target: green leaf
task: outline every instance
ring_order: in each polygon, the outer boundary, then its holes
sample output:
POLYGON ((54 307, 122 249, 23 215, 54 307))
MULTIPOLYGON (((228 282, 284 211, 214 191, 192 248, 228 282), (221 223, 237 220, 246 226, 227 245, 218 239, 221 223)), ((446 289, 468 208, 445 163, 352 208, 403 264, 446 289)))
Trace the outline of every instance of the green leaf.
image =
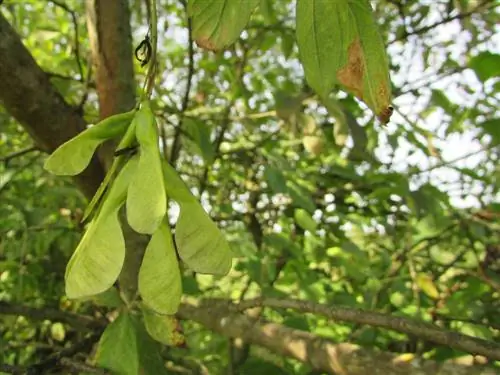
POLYGON ((118 290, 114 287, 112 287, 107 290, 93 297, 92 299, 95 304, 99 306, 103 306, 113 308, 117 308, 123 305, 124 303, 120 296, 118 290))
POLYGON ((137 324, 137 346, 139 355, 140 369, 140 375, 166 375, 171 374, 166 368, 164 359, 162 358, 161 353, 162 348, 160 344, 152 339, 146 330, 143 324, 137 324))
POLYGON ((164 314, 172 314, 176 313, 181 300, 182 290, 180 270, 168 223, 164 221, 153 235, 146 249, 139 273, 138 288, 144 303, 157 312, 164 314))
POLYGON ((295 210, 294 215, 295 220, 299 226, 305 230, 306 230, 313 233, 315 232, 317 227, 317 223, 307 211, 299 208, 295 210))
POLYGON ((309 193, 306 189, 299 185, 295 182, 290 179, 287 183, 288 193, 296 206, 303 208, 309 212, 314 213, 316 206, 309 193))
POLYGON ((136 135, 140 148, 140 155, 137 170, 129 186, 126 205, 127 209, 127 218, 130 225, 136 232, 146 234, 153 234, 162 221, 166 213, 167 207, 167 200, 165 192, 161 155, 160 156, 158 132, 154 115, 150 107, 149 102, 144 102, 134 118, 136 122, 136 135))
POLYGON ((63 324, 59 322, 56 322, 51 325, 50 329, 51 337, 55 340, 59 342, 63 342, 64 341, 66 332, 63 324))
POLYGON ((434 299, 440 298, 439 297, 439 292, 435 285, 433 280, 431 276, 427 275, 428 274, 419 273, 416 277, 415 281, 417 285, 425 294, 434 299))
POLYGON ((208 164, 212 163, 213 159, 215 155, 214 147, 212 143, 210 138, 211 134, 210 129, 205 123, 201 121, 197 121, 190 119, 185 119, 184 122, 185 132, 190 136, 184 138, 185 142, 194 147, 196 153, 203 157, 204 161, 208 164))
POLYGON ((137 375, 139 372, 139 358, 137 344, 137 332, 136 323, 128 312, 122 312, 114 321, 107 326, 99 342, 96 353, 96 362, 99 366, 107 369, 113 371, 113 374, 120 375, 137 375))
POLYGON ((185 337, 178 331, 179 323, 175 316, 161 315, 147 309, 143 309, 144 321, 145 326, 148 333, 153 339, 163 344, 170 346, 178 346, 185 342, 185 337))
POLYGON ((492 141, 496 144, 500 144, 500 118, 492 118, 494 119, 487 120, 483 122, 478 125, 481 129, 492 137, 492 141))
POLYGON ((67 266, 65 275, 66 287, 66 293, 69 298, 82 298, 102 293, 111 287, 117 278, 121 270, 125 255, 125 244, 118 217, 118 210, 124 202, 129 181, 135 173, 137 165, 137 159, 133 157, 124 167, 113 183, 109 192, 97 217, 93 219, 70 260, 67 266))
POLYGON ((259 0, 189 0, 188 5, 188 14, 192 20, 193 37, 200 47, 211 50, 219 50, 227 47, 237 40, 240 34, 247 24, 253 11, 259 3, 259 0))
POLYGON ((44 168, 50 172, 57 175, 75 175, 81 173, 88 165, 97 147, 103 142, 108 139, 114 138, 124 134, 132 119, 136 110, 111 116, 84 131, 68 141, 55 150, 45 161, 44 168))
POLYGON ((181 203, 180 212, 180 216, 176 226, 175 236, 175 240, 180 258, 189 268, 198 273, 220 275, 225 275, 230 271, 232 262, 232 254, 228 244, 224 236, 202 207, 197 201, 192 203, 181 203))
POLYGON ((175 169, 168 163, 163 163, 163 170, 165 182, 165 188, 168 196, 174 200, 178 203, 192 203, 197 202, 196 198, 192 194, 188 187, 186 186, 184 182, 177 173, 175 169))
POLYGON ((500 54, 493 53, 486 51, 480 53, 469 61, 469 65, 471 69, 473 69, 476 75, 481 82, 485 82, 491 78, 500 76, 500 54))
POLYGON ((300 56, 308 83, 325 99, 337 83, 343 85, 347 90, 366 103, 376 114, 383 123, 388 122, 391 112, 389 108, 390 104, 391 88, 389 78, 388 66, 384 43, 381 37, 368 0, 298 0, 296 14, 296 29, 300 56))
POLYGON ((287 193, 286 179, 282 172, 278 169, 269 165, 265 167, 264 176, 270 188, 275 194, 280 193, 287 193))

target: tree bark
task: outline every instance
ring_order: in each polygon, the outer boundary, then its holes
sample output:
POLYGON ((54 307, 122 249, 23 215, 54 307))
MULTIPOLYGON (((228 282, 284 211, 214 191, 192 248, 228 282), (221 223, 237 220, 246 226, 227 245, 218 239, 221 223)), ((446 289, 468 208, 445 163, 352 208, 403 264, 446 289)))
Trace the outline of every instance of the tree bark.
MULTIPOLYGON (((34 140, 39 148, 47 152, 51 152, 64 142, 74 137, 86 127, 84 120, 63 98, 55 89, 50 82, 49 78, 38 65, 20 39, 17 33, 0 12, 0 102, 11 115, 18 121, 34 140)), ((87 169, 81 174, 75 177, 75 181, 83 193, 88 197, 92 197, 103 178, 103 169, 97 158, 93 158, 87 169)))

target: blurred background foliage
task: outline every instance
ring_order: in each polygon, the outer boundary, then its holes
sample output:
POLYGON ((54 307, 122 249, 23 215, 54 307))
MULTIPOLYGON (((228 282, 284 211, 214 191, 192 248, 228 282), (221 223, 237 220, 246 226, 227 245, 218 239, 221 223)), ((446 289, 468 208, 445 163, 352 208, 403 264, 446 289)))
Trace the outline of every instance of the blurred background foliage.
MULTIPOLYGON (((211 53, 195 47, 190 56, 185 7, 178 1, 159 0, 160 72, 154 103, 167 155, 179 145, 176 168, 226 234, 236 257, 231 275, 222 278, 185 274, 184 292, 194 297, 223 297, 237 300, 259 296, 293 297, 329 304, 352 306, 413 317, 485 339, 499 341, 500 311, 500 166, 499 67, 498 3, 494 1, 450 0, 433 1, 385 0, 371 2, 388 48, 393 87, 395 112, 389 125, 381 125, 364 105, 338 89, 322 104, 305 83, 295 40, 294 2, 263 0, 237 43, 222 53, 211 53), (192 83, 186 109, 183 102, 188 79, 192 83), (175 134, 179 133, 181 142, 173 146, 175 134)), ((111 307, 71 301, 64 298, 63 277, 65 266, 82 232, 79 220, 86 201, 69 180, 53 176, 41 169, 45 155, 38 151, 28 135, 0 106, 0 301, 100 315, 111 307)), ((93 124, 99 117, 91 67, 83 1, 4 1, 2 11, 67 102, 82 107, 86 121, 93 124)), ((321 335, 337 342, 347 341, 398 353, 409 352, 438 360, 447 360, 464 354, 392 331, 362 325, 330 323, 324 318, 287 311, 262 311, 263 318, 321 335)), ((56 321, 34 322, 11 316, 0 318, 0 362, 21 365, 32 363, 76 340, 82 332, 56 321)), ((184 322, 186 348, 166 348, 164 354, 168 358, 202 363, 210 373, 219 374, 228 365, 227 340, 193 323, 184 322)), ((240 373, 305 373, 307 366, 254 347, 240 373)), ((146 31, 147 8, 143 0, 130 0, 134 45, 140 43, 146 31)), ((135 62, 137 82, 143 82, 144 70, 135 62)))

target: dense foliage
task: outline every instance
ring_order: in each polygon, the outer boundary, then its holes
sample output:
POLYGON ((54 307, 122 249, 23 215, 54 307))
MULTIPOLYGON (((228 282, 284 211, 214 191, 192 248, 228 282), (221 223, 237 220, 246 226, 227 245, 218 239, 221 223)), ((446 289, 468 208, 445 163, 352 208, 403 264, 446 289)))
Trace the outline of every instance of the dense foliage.
MULTIPOLYGON (((212 0, 214 4, 229 3, 210 14, 202 12, 208 1, 158 1, 158 76, 150 104, 159 126, 160 150, 227 238, 233 255, 233 267, 227 276, 201 275, 180 263, 184 299, 177 318, 155 314, 116 288, 83 300, 67 299, 64 281, 66 266, 86 229, 80 221, 88 201, 70 179, 52 175, 43 168, 47 156, 10 112, 0 106, 0 358, 1 370, 37 369, 97 373, 99 365, 126 374, 178 373, 201 374, 303 374, 322 369, 315 361, 286 350, 287 339, 277 334, 268 347, 217 326, 223 306, 260 297, 245 316, 311 333, 335 343, 349 343, 396 354, 404 363, 419 358, 440 362, 461 358, 462 365, 487 364, 493 368, 500 354, 500 166, 500 87, 499 14, 496 0, 452 0, 440 1, 392 0, 372 2, 374 25, 369 24, 371 15, 353 16, 362 26, 338 36, 333 26, 310 35, 315 23, 345 22, 340 4, 355 8, 364 0, 302 0, 296 1, 212 0), (452 342, 446 344, 421 327, 407 332, 398 325, 397 317, 409 317, 480 339, 491 352, 468 351, 452 342), (357 34, 371 59, 362 83, 346 82, 338 72, 350 53, 348 40, 357 34), (355 310, 346 310, 345 317, 324 315, 320 309, 293 306, 297 299, 330 306, 362 309, 386 314, 389 323, 371 320, 355 310), (203 38, 212 26, 224 30, 208 42, 203 38), (379 67, 386 63, 383 41, 387 50, 391 82, 379 67), (196 308, 208 318, 213 311, 212 325, 198 316, 196 308), (209 25, 220 13, 225 23, 209 25), (389 104, 395 109, 387 125, 389 104)), ((99 122, 99 103, 84 1, 6 1, 0 7, 1 16, 6 18, 62 97, 91 124, 99 122)), ((149 2, 129 0, 133 41, 129 58, 147 33, 149 2)), ((199 213, 196 207, 182 217, 182 200, 170 203, 168 216, 174 232, 181 221, 186 228, 199 213)), ((146 70, 137 59, 134 63, 137 97, 141 96, 146 70)), ((218 244, 218 230, 206 224, 203 242, 218 244)), ((1 90, 0 103, 10 94, 1 90)), ((165 223, 163 238, 170 237, 165 223)))

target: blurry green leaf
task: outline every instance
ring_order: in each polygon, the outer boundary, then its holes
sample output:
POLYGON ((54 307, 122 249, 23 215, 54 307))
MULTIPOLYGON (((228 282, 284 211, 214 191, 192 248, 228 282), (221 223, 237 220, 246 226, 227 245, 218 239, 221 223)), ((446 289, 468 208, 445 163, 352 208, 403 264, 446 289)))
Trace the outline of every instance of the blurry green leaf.
POLYGON ((188 14, 192 20, 193 37, 198 45, 203 48, 210 50, 219 50, 227 47, 236 41, 250 19, 252 13, 259 3, 259 0, 188 0, 188 14))
POLYGON ((65 275, 66 287, 66 293, 69 298, 79 298, 86 297, 101 293, 110 288, 118 277, 122 267, 125 255, 125 244, 120 224, 118 218, 118 211, 124 202, 129 182, 136 171, 137 159, 133 157, 124 167, 113 183, 100 211, 97 217, 93 219, 70 260, 67 266, 65 275))
POLYGON ((276 113, 279 118, 285 121, 290 121, 294 118, 301 112, 302 108, 302 103, 303 99, 302 96, 294 96, 289 93, 281 91, 279 91, 274 94, 275 99, 275 103, 276 113))
POLYGON ((314 202, 311 197, 310 193, 304 188, 299 185, 294 181, 287 181, 288 193, 291 197, 295 205, 304 209, 311 213, 314 213, 316 206, 314 202))
POLYGON ((278 365, 260 358, 250 356, 248 360, 245 361, 243 365, 240 369, 241 374, 259 374, 263 375, 267 374, 278 375, 289 375, 291 372, 288 370, 279 366, 278 365))
POLYGON ((437 289, 431 276, 427 275, 428 274, 419 273, 416 277, 415 281, 417 285, 425 294, 434 299, 440 298, 439 297, 439 292, 437 289))
POLYGON ((139 273, 138 286, 140 294, 145 304, 157 312, 164 314, 175 314, 179 305, 182 293, 181 277, 180 273, 179 266, 168 223, 163 222, 153 235, 146 249, 139 273))
POLYGON ((51 336, 56 341, 60 342, 64 341, 65 337, 65 329, 63 324, 58 322, 59 323, 53 323, 50 328, 51 336))
POLYGON ((260 0, 259 8, 262 15, 263 15, 264 19, 267 24, 272 24, 276 22, 276 17, 275 12, 273 8, 273 0, 260 0))
POLYGON ((117 375, 137 375, 139 372, 139 358, 137 344, 137 333, 136 322, 133 321, 133 317, 128 312, 122 312, 114 321, 107 326, 99 342, 96 353, 96 364, 111 371, 117 375))
POLYGON ((293 51, 295 40, 294 36, 288 33, 283 33, 281 37, 281 49, 284 56, 287 60, 290 57, 293 51))
POLYGON ((376 114, 383 123, 388 122, 391 112, 389 111, 391 91, 388 66, 384 43, 379 33, 378 26, 373 16, 369 0, 350 1, 346 0, 333 1, 329 0, 297 0, 296 18, 297 40, 301 59, 307 80, 313 89, 319 93, 321 97, 326 98, 333 88, 335 83, 339 83, 369 106, 376 114))
POLYGON ((454 114, 455 109, 455 105, 452 103, 450 101, 444 92, 441 90, 433 89, 435 90, 432 90, 431 100, 432 104, 442 109, 447 113, 451 115, 454 114))
POLYGON ((469 61, 469 67, 474 70, 475 73, 479 80, 483 82, 487 81, 490 78, 500 76, 500 54, 493 53, 488 51, 485 51, 480 53, 469 61))
POLYGON ((492 137, 493 144, 500 144, 500 118, 492 118, 494 119, 487 120, 479 124, 478 127, 488 134, 492 137))
POLYGON ((180 323, 173 315, 161 315, 147 309, 143 309, 145 327, 149 335, 155 340, 165 345, 172 346, 181 346, 186 340, 178 328, 180 323))
POLYGON ((129 186, 126 205, 127 209, 127 218, 130 225, 136 232, 146 234, 153 234, 162 221, 166 213, 167 198, 165 192, 161 155, 160 154, 158 132, 154 115, 150 107, 149 102, 144 101, 134 120, 136 123, 136 134, 140 149, 140 155, 137 170, 129 186))
POLYGON ((215 155, 214 147, 210 139, 211 133, 210 129, 204 122, 191 119, 187 118, 184 121, 185 132, 190 136, 184 138, 185 142, 189 144, 194 146, 195 152, 202 156, 206 164, 211 164, 215 155))
POLYGON ((294 217, 297 224, 305 230, 309 230, 308 231, 313 233, 315 232, 317 227, 317 223, 307 211, 303 209, 299 208, 300 209, 295 209, 294 213, 294 217))
POLYGON ((282 172, 278 169, 272 166, 268 165, 265 169, 264 174, 265 179, 266 179, 268 184, 271 189, 275 194, 280 193, 285 193, 287 190, 286 179, 282 172))
POLYGON ((50 172, 57 175, 75 175, 81 173, 88 165, 97 147, 103 142, 108 139, 114 138, 124 134, 131 122, 136 110, 111 116, 103 120, 97 124, 88 128, 84 131, 62 145, 51 154, 45 161, 44 168, 50 172))
POLYGON ((492 340, 494 339, 494 335, 492 331, 488 328, 482 325, 475 324, 469 323, 461 323, 459 329, 461 333, 486 340, 492 340))
POLYGON ((199 273, 219 275, 225 275, 230 271, 232 262, 232 255, 228 244, 224 236, 202 207, 197 201, 190 203, 180 203, 180 216, 176 226, 175 237, 175 241, 179 255, 183 262, 192 270, 199 273))

